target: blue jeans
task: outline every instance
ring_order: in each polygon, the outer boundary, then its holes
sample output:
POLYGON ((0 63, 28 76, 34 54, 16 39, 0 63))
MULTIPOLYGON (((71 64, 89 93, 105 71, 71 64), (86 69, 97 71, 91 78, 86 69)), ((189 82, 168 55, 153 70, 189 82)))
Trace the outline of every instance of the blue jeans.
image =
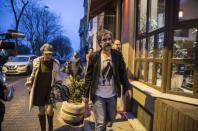
POLYGON ((95 121, 95 131, 105 131, 106 129, 106 124, 107 120, 109 122, 114 122, 115 120, 116 114, 117 100, 117 96, 112 97, 108 98, 104 98, 97 96, 96 96, 93 102, 93 109, 96 123, 95 121))

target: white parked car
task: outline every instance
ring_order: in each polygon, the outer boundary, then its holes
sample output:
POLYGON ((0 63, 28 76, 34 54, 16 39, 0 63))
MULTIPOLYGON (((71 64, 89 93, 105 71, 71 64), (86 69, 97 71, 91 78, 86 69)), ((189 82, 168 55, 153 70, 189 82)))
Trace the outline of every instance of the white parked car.
POLYGON ((2 72, 6 74, 30 74, 32 70, 33 66, 33 60, 37 57, 34 55, 18 55, 16 56, 12 59, 13 60, 7 62, 3 65, 2 72))

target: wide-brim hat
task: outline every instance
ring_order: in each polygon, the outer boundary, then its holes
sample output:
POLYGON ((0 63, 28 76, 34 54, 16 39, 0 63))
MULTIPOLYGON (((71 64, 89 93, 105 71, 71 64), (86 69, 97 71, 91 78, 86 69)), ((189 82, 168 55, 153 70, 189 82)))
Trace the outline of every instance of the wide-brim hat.
POLYGON ((53 46, 49 44, 46 43, 45 45, 44 43, 40 49, 41 52, 44 53, 51 53, 52 55, 53 51, 53 46))
POLYGON ((42 53, 49 54, 53 54, 53 52, 51 51, 45 51, 42 53))

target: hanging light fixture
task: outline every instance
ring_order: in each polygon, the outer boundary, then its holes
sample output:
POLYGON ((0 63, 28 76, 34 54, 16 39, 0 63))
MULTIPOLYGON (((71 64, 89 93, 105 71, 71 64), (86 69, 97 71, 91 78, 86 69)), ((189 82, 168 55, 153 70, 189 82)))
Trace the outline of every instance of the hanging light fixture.
POLYGON ((178 15, 179 19, 183 18, 184 14, 184 12, 181 8, 178 13, 178 15))

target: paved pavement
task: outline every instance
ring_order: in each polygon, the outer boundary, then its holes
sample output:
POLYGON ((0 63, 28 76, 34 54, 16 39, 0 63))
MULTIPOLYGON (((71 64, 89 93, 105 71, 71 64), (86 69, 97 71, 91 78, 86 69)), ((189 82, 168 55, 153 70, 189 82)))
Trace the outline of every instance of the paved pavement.
MULTIPOLYGON (((29 95, 24 85, 26 78, 21 78, 23 79, 18 80, 12 84, 15 88, 14 97, 12 101, 8 102, 5 103, 6 107, 6 111, 3 123, 2 124, 2 131, 39 131, 40 129, 39 123, 37 115, 38 115, 38 108, 34 107, 30 113, 28 110, 29 95)), ((86 118, 84 122, 84 128, 82 127, 76 128, 78 127, 71 127, 64 124, 58 121, 59 112, 61 107, 62 103, 57 103, 57 110, 55 110, 54 119, 54 127, 55 131, 89 131, 94 130, 94 120, 93 113, 91 113, 90 117, 86 118)), ((112 128, 108 128, 108 131, 130 131, 134 130, 130 126, 127 120, 123 120, 119 114, 118 113, 117 118, 117 119, 115 123, 112 128)))
POLYGON ((29 95, 27 91, 24 86, 24 84, 26 80, 26 78, 24 78, 22 79, 17 81, 12 84, 14 87, 15 88, 14 97, 12 101, 8 102, 5 103, 6 107, 6 111, 3 123, 2 124, 2 130, 5 131, 38 131, 39 129, 39 124, 37 118, 38 111, 37 111, 35 107, 30 113, 28 110, 29 95))

